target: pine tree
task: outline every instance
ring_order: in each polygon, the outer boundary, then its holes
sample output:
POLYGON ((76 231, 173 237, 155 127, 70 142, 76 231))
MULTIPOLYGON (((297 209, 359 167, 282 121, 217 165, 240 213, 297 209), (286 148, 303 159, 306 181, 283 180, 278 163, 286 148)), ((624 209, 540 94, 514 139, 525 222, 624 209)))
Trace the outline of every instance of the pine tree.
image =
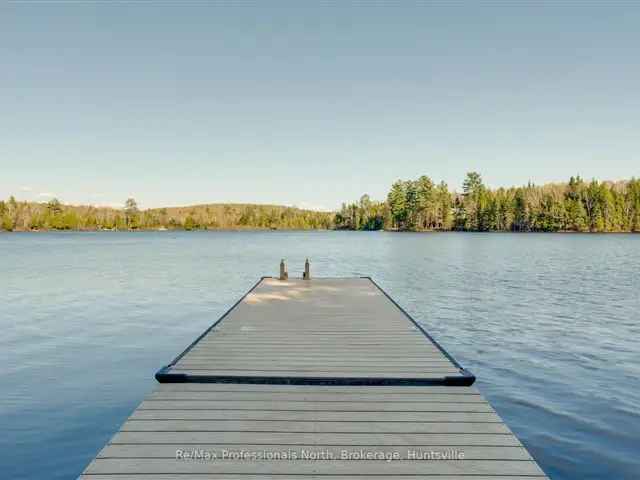
POLYGON ((404 229, 407 216, 407 208, 405 187, 402 181, 398 180, 392 185, 391 190, 388 195, 388 201, 392 223, 395 228, 399 230, 404 229))

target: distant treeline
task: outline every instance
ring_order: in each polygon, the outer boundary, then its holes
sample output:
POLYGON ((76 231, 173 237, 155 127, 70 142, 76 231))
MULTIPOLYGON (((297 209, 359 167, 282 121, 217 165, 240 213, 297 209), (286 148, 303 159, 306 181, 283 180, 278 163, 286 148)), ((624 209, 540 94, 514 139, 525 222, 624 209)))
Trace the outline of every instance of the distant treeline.
POLYGON ((56 198, 47 203, 19 202, 12 197, 7 202, 0 201, 0 229, 9 231, 66 230, 142 230, 175 229, 193 230, 200 229, 329 229, 333 227, 333 213, 313 211, 281 206, 242 204, 218 204, 139 210, 134 199, 128 199, 123 209, 103 207, 62 205, 56 198))
POLYGON ((585 181, 579 177, 571 177, 568 183, 537 186, 530 184, 520 187, 490 189, 485 186, 480 175, 475 172, 469 172, 464 180, 462 193, 450 192, 444 181, 436 185, 429 177, 423 176, 415 180, 397 181, 392 185, 385 202, 372 201, 368 195, 363 195, 358 203, 344 204, 335 217, 335 229, 372 230, 382 229, 406 231, 454 230, 467 231, 557 232, 561 231, 584 232, 640 232, 640 179, 616 182, 585 181))
POLYGON ((19 202, 12 197, 7 201, 0 201, 0 230, 90 230, 213 229, 317 229, 431 231, 457 231, 574 232, 640 232, 640 179, 615 182, 585 181, 579 177, 572 177, 568 183, 489 189, 478 173, 472 172, 465 177, 462 193, 451 192, 445 182, 435 184, 427 175, 414 180, 394 182, 385 201, 374 201, 364 194, 357 203, 343 204, 339 212, 321 212, 281 206, 242 204, 218 204, 139 210, 134 199, 127 199, 123 209, 102 207, 62 205, 56 198, 47 203, 19 202))

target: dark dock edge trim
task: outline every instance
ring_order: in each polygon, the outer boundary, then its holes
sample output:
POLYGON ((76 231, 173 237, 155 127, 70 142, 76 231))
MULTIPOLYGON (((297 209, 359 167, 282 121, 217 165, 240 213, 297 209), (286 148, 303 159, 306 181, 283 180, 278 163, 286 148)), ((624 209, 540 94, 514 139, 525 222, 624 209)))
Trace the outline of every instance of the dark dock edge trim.
POLYGON ((156 373, 156 380, 160 383, 223 383, 246 384, 283 385, 308 385, 361 386, 470 386, 476 378, 467 376, 450 376, 439 378, 406 378, 384 377, 303 377, 279 376, 244 376, 222 375, 194 375, 179 373, 172 373, 169 367, 165 367, 156 373))
POLYGON ((269 276, 263 276, 239 299, 216 321, 210 326, 200 335, 183 351, 171 361, 171 363, 161 368, 155 375, 156 380, 162 383, 160 379, 166 377, 167 375, 176 376, 174 373, 169 373, 170 368, 173 366, 185 355, 205 336, 213 329, 221 323, 228 315, 232 311, 256 288, 266 279, 273 278, 269 276))
POLYGON ((419 329, 423 335, 433 343, 448 360, 452 362, 455 367, 459 369, 461 376, 444 377, 445 385, 449 385, 470 386, 475 382, 476 378, 470 371, 466 369, 438 342, 402 307, 377 283, 369 276, 364 276, 360 278, 367 279, 379 290, 413 323, 415 327, 419 329))

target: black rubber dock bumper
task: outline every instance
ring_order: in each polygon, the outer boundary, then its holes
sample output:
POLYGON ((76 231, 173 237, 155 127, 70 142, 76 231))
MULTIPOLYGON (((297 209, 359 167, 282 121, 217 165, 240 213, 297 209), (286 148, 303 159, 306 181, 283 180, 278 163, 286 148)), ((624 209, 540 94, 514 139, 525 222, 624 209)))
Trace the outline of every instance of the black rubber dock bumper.
POLYGON ((258 384, 273 385, 277 384, 290 385, 325 385, 354 386, 358 385, 367 386, 426 386, 430 385, 451 386, 471 386, 477 378, 466 369, 461 369, 459 376, 444 376, 440 378, 431 378, 427 379, 419 378, 367 377, 302 377, 280 376, 261 376, 207 375, 193 375, 170 371, 172 366, 166 366, 155 373, 155 379, 160 383, 223 383, 246 384, 258 384))

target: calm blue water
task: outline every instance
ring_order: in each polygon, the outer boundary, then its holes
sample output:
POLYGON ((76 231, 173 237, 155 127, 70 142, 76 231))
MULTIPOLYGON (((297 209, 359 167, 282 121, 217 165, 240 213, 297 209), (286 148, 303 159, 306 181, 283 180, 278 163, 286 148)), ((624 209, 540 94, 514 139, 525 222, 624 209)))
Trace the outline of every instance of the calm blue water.
POLYGON ((0 369, 0 467, 3 478, 56 479, 75 478, 154 385, 153 373, 177 354, 245 292, 262 275, 276 274, 280 257, 288 258, 291 275, 302 269, 305 256, 311 257, 313 274, 320 276, 371 275, 479 378, 477 385, 553 479, 628 479, 640 477, 640 235, 484 234, 406 234, 375 232, 160 232, 156 233, 56 233, 0 235, 0 350, 3 354, 0 369))

